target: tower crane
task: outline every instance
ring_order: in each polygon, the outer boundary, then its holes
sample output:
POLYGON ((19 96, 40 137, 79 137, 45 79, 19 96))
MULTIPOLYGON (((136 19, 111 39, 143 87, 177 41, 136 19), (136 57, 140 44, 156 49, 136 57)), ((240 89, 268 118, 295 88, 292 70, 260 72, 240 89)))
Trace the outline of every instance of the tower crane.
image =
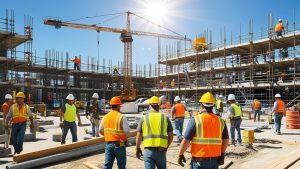
POLYGON ((127 13, 126 11, 127 17, 126 24, 126 28, 124 29, 117 28, 105 27, 94 25, 81 24, 68 22, 64 22, 61 20, 57 18, 53 19, 54 18, 48 18, 44 19, 44 24, 54 26, 55 28, 68 27, 77 28, 81 29, 94 30, 98 32, 102 31, 104 32, 119 33, 121 34, 120 38, 124 45, 124 82, 120 97, 122 101, 134 101, 136 98, 136 91, 137 90, 132 87, 132 79, 131 81, 132 75, 132 44, 133 40, 132 35, 143 36, 157 37, 159 38, 172 39, 186 41, 191 41, 191 39, 189 39, 184 36, 178 36, 149 32, 131 30, 130 17, 132 15, 137 15, 133 13, 128 11, 127 13))

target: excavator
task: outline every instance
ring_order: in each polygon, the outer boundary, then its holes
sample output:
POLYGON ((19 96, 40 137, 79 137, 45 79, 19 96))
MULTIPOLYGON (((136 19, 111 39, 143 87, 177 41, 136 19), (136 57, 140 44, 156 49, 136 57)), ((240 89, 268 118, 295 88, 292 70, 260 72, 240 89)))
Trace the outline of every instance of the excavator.
MULTIPOLYGON (((136 89, 133 88, 132 81, 132 45, 133 39, 132 35, 143 36, 157 37, 158 38, 172 39, 184 41, 192 41, 192 40, 181 35, 177 34, 179 36, 149 32, 140 31, 136 31, 131 29, 130 18, 133 15, 152 23, 154 23, 134 13, 128 11, 128 12, 124 13, 127 15, 126 25, 125 29, 105 27, 94 25, 81 24, 68 22, 64 22, 60 19, 56 18, 44 18, 44 24, 54 26, 55 28, 68 27, 81 29, 92 30, 99 32, 104 32, 119 33, 121 41, 124 45, 124 80, 123 89, 121 90, 120 97, 123 102, 134 102, 138 98, 136 89)), ((159 27, 163 28, 162 26, 158 25, 159 27)), ((164 28, 168 31, 169 29, 164 28)))

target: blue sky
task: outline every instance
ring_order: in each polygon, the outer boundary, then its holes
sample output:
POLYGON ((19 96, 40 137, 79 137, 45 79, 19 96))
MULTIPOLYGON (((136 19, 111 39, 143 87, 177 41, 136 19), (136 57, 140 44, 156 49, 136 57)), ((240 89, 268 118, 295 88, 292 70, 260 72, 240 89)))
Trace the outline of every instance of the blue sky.
MULTIPOLYGON (((5 16, 5 9, 13 9, 15 12, 16 28, 18 33, 23 33, 23 19, 24 15, 31 15, 34 19, 34 35, 33 48, 36 49, 38 57, 44 57, 45 49, 54 49, 63 52, 68 52, 72 55, 92 56, 97 58, 97 33, 93 31, 69 28, 64 28, 57 30, 52 27, 43 24, 43 18, 46 16, 60 17, 64 20, 70 20, 90 16, 131 11, 144 16, 145 4, 152 3, 144 0, 58 0, 0 0, 0 17, 5 16)), ((273 12, 275 22, 279 18, 288 20, 291 26, 295 9, 296 13, 296 22, 300 23, 300 4, 299 0, 290 0, 286 1, 272 0, 195 0, 162 0, 164 5, 168 12, 165 12, 164 21, 162 25, 175 31, 183 35, 193 38, 197 35, 208 29, 213 32, 213 42, 220 41, 220 29, 226 26, 227 36, 229 36, 232 30, 234 36, 238 36, 240 24, 242 25, 242 32, 247 34, 249 19, 253 19, 254 25, 254 31, 266 30, 268 22, 268 13, 273 12)), ((157 38, 134 36, 133 47, 133 64, 147 64, 156 62, 157 54, 157 38)), ((111 58, 116 63, 123 60, 123 45, 119 39, 119 34, 100 32, 100 58, 111 58)), ((133 17, 132 20, 132 29, 151 32, 157 31, 157 27, 133 17)), ((125 15, 108 22, 103 23, 103 26, 119 28, 125 28, 125 15)), ((105 17, 76 21, 79 23, 93 24, 102 22, 111 17, 105 17)), ((163 40, 163 44, 175 43, 177 41, 167 40, 163 40)), ((170 32, 159 30, 162 33, 173 34, 170 32)), ((84 57, 83 62, 87 62, 84 57)))

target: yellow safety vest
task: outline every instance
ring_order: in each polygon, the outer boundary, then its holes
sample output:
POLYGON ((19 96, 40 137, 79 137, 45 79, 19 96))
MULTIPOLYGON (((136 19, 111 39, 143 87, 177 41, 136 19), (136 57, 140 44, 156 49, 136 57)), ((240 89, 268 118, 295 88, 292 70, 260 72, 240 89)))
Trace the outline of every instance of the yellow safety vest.
POLYGON ((76 110, 77 112, 76 107, 74 104, 71 105, 67 103, 65 105, 66 110, 65 108, 64 119, 64 120, 68 122, 75 122, 76 120, 76 110))
POLYGON ((143 141, 144 147, 158 147, 167 148, 168 146, 168 140, 167 129, 168 125, 167 122, 167 118, 162 114, 158 112, 152 112, 154 113, 149 113, 143 117, 142 132, 143 130, 143 141))
POLYGON ((222 100, 218 99, 220 100, 217 100, 217 105, 216 109, 220 109, 221 107, 222 100))
POLYGON ((240 107, 237 103, 235 103, 231 104, 231 105, 234 110, 235 114, 234 116, 237 117, 242 116, 242 111, 240 107))

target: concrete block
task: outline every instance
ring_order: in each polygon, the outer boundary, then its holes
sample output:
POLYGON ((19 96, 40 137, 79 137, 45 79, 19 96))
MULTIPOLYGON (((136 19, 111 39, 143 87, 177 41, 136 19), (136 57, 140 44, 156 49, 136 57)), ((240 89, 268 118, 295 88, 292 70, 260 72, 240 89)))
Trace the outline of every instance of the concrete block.
POLYGON ((36 140, 36 134, 34 133, 35 134, 29 133, 25 133, 24 140, 24 142, 31 142, 36 140))
POLYGON ((39 123, 40 126, 49 125, 54 125, 54 124, 53 120, 40 120, 39 123))
POLYGON ((61 142, 61 140, 62 134, 53 134, 52 136, 52 140, 55 142, 61 142))
POLYGON ((12 149, 10 148, 5 148, 7 149, 1 148, 0 149, 0 157, 4 157, 10 155, 12 153, 12 149))

